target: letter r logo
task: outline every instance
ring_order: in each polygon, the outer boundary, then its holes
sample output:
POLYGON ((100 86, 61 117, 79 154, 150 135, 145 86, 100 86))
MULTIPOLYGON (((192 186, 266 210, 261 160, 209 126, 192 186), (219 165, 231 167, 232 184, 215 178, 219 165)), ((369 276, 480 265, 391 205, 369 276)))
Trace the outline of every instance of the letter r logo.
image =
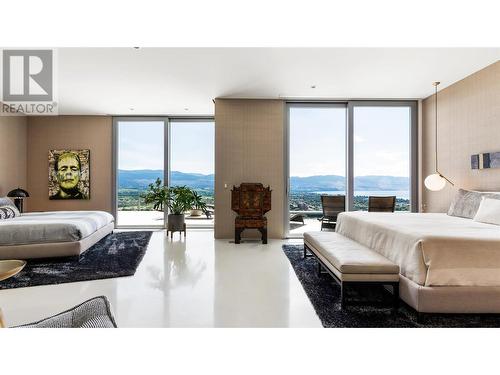
POLYGON ((7 102, 10 101, 52 101, 53 97, 53 57, 52 50, 3 50, 3 100, 7 102))

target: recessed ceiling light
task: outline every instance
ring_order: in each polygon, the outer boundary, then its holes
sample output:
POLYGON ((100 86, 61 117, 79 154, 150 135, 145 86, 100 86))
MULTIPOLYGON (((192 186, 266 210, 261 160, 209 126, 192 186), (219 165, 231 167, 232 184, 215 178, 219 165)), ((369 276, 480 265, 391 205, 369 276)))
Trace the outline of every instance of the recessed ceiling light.
POLYGON ((134 111, 134 108, 129 108, 130 111, 134 111))
POLYGON ((316 85, 311 85, 310 88, 315 89, 316 87, 316 85))
POLYGON ((139 47, 132 47, 137 50, 141 48, 139 47))
POLYGON ((188 108, 184 108, 185 112, 186 111, 190 110, 188 108))

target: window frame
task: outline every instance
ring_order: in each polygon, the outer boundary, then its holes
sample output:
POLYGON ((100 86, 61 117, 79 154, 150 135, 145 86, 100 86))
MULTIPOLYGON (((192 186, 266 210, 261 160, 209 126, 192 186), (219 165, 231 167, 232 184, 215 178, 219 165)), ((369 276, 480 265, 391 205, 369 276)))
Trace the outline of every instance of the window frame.
MULTIPOLYGON (((131 225, 124 226, 119 223, 117 214, 118 212, 118 179, 119 123, 123 122, 154 121, 164 123, 164 169, 163 180, 165 186, 170 186, 171 159, 170 155, 171 147, 171 122, 215 122, 214 116, 113 116, 112 119, 112 197, 112 213, 115 219, 115 224, 116 228, 166 228, 168 211, 165 207, 164 212, 164 219, 163 224, 154 226, 150 225, 131 225)), ((204 226, 200 225, 195 228, 212 228, 213 225, 204 226)))
POLYGON ((328 101, 287 101, 285 108, 285 123, 284 129, 285 149, 284 167, 285 175, 285 189, 284 194, 286 201, 284 209, 283 232, 286 238, 302 238, 302 235, 290 235, 289 220, 290 211, 289 207, 290 191, 290 108, 297 108, 346 107, 346 148, 346 153, 345 157, 346 167, 346 211, 352 211, 354 207, 354 109, 357 107, 410 107, 409 153, 410 191, 410 212, 418 212, 419 203, 418 198, 418 100, 350 100, 328 101))

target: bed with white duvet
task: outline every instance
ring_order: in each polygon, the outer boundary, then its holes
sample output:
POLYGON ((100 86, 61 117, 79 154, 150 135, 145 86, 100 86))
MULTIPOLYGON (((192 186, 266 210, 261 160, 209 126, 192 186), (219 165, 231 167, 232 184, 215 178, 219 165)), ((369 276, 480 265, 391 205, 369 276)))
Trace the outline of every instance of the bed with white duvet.
POLYGON ((0 220, 0 259, 23 259, 79 255, 105 236, 114 230, 114 217, 107 212, 99 211, 55 211, 53 212, 46 212, 26 213, 11 219, 0 220))

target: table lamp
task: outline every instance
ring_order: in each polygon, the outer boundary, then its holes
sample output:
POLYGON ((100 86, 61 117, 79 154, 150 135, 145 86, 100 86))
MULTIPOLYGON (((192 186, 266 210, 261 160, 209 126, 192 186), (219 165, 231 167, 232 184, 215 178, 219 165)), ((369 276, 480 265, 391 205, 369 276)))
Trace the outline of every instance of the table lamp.
POLYGON ((9 197, 14 198, 14 203, 18 209, 22 214, 23 210, 23 199, 29 197, 29 193, 19 187, 18 188, 11 191, 6 195, 9 197))

